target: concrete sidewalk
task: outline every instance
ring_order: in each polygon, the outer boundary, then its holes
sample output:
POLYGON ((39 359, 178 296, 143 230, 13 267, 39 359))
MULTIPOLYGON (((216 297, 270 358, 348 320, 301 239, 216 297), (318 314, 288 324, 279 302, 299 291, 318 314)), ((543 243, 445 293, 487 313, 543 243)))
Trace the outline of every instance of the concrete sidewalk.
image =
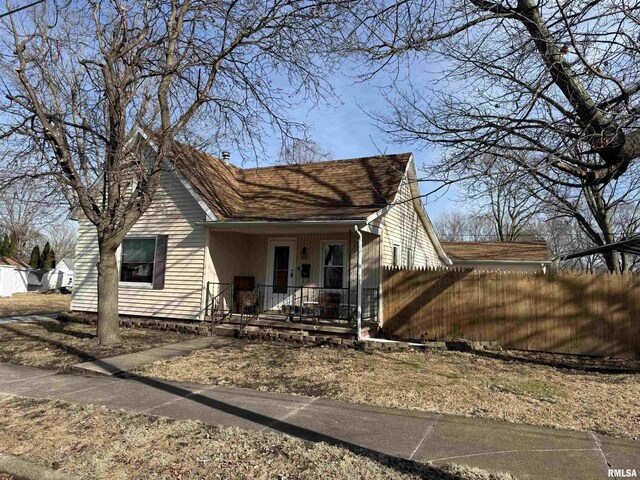
POLYGON ((21 316, 0 317, 0 325, 5 324, 17 323, 30 322, 51 321, 57 319, 58 313, 50 313, 48 314, 37 314, 21 316))
POLYGON ((142 365, 172 358, 178 356, 187 355, 193 352, 204 348, 225 346, 237 340, 227 337, 202 337, 190 340, 166 345, 138 352, 116 356, 111 358, 95 360, 74 365, 75 370, 93 373, 112 375, 119 375, 130 371, 142 365))
POLYGON ((182 419, 196 419, 212 425, 236 426, 241 428, 285 433, 307 440, 337 444, 368 455, 385 454, 418 461, 464 464, 489 470, 510 472, 521 480, 535 479, 574 480, 608 479, 607 468, 640 469, 640 442, 614 438, 583 432, 550 429, 488 420, 419 412, 362 406, 327 400, 242 389, 166 382, 142 377, 121 378, 65 375, 28 367, 0 364, 0 393, 104 405, 110 408, 182 419))

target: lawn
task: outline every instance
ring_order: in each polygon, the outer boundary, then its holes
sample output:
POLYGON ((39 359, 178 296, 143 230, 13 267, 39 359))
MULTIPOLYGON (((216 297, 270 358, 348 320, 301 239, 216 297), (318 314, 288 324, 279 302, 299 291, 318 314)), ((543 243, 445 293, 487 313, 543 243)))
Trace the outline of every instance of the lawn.
POLYGON ((11 297, 0 297, 0 317, 40 314, 64 312, 70 310, 71 295, 67 295, 58 293, 34 293, 19 293, 15 294, 11 297))
POLYGON ((195 338, 194 336, 179 333, 148 329, 121 329, 122 344, 108 347, 100 347, 95 340, 96 327, 91 325, 53 321, 0 324, 0 361, 37 367, 63 370, 78 363, 139 351, 167 344, 195 338))
POLYGON ((212 427, 193 421, 182 421, 110 410, 102 407, 55 401, 10 397, 0 401, 0 450, 58 469, 77 479, 220 479, 271 479, 360 478, 372 480, 393 479, 474 480, 513 480, 509 474, 489 474, 480 470, 454 466, 432 467, 421 463, 404 461, 385 456, 351 452, 344 448, 305 441, 286 435, 248 431, 235 428, 212 427))
POLYGON ((190 355, 141 367, 137 373, 162 379, 205 384, 218 384, 335 399, 350 402, 404 409, 411 409, 477 417, 485 417, 519 423, 598 432, 614 436, 640 438, 640 374, 610 374, 560 368, 508 359, 489 358, 471 353, 440 351, 419 352, 370 353, 354 350, 252 342, 239 342, 228 347, 200 350, 190 355))

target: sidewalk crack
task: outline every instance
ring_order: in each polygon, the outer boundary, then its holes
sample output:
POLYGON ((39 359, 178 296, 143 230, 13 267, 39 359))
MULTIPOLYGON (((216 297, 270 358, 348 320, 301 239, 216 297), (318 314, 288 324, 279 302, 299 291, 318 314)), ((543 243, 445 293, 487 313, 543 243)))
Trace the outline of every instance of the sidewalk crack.
POLYGON ((430 433, 438 422, 442 416, 442 413, 438 413, 437 417, 434 420, 428 427, 425 432, 422 438, 418 444, 413 451, 410 457, 409 456, 409 460, 413 460, 414 457, 418 450, 422 445, 430 433))
MULTIPOLYGON (((604 462, 608 468, 608 470, 611 470, 612 468, 611 464, 609 463, 603 450, 602 449, 601 444, 598 438, 594 432, 589 432, 589 434, 594 441, 595 445, 596 443, 597 450, 603 458, 604 462)), ((618 480, 614 473, 613 477, 615 479, 613 480, 618 480)))
POLYGON ((300 405, 291 411, 281 418, 276 420, 262 428, 260 431, 261 432, 276 425, 280 423, 303 410, 314 403, 318 398, 310 398, 312 399, 308 402, 300 405))

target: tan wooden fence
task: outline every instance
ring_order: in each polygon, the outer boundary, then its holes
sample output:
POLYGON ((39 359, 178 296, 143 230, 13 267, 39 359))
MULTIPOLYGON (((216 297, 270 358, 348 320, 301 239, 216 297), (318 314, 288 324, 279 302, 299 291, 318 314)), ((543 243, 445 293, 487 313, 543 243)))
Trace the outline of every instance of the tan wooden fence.
POLYGON ((385 268, 383 274, 383 330, 388 334, 407 339, 441 339, 461 337, 473 340, 498 340, 503 347, 528 350, 634 358, 640 356, 640 276, 632 274, 616 275, 607 274, 565 273, 538 274, 514 272, 453 271, 385 268))

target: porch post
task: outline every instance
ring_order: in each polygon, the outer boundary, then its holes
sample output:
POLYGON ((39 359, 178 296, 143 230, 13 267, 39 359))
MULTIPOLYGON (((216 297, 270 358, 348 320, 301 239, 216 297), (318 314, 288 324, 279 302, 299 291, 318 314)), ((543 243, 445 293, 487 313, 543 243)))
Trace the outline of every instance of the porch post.
POLYGON ((357 326, 357 340, 359 341, 361 338, 362 307, 362 235, 359 230, 357 225, 354 225, 355 231, 358 236, 357 255, 357 275, 356 279, 357 289, 357 310, 356 314, 357 326))

